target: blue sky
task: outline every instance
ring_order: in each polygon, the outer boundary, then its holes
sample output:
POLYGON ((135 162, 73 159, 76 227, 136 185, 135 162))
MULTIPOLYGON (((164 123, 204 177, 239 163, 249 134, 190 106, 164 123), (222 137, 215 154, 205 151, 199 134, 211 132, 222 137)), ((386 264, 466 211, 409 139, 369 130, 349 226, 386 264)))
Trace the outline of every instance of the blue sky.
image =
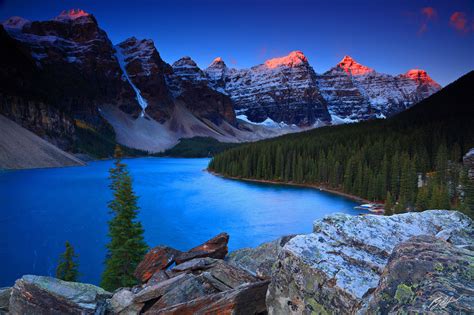
POLYGON ((344 55, 349 55, 361 63, 382 72, 393 74, 403 73, 412 68, 421 68, 427 70, 431 77, 444 86, 474 68, 474 0, 429 1, 417 0, 382 1, 360 1, 338 0, 331 1, 289 0, 243 0, 239 1, 223 0, 138 0, 130 1, 80 0, 0 0, 0 21, 16 14, 31 20, 44 20, 52 18, 64 9, 81 8, 93 14, 115 44, 131 36, 153 39, 163 59, 170 63, 186 55, 190 56, 202 67, 206 67, 216 56, 221 56, 230 67, 244 68, 261 63, 270 58, 284 55, 293 50, 303 51, 316 71, 321 74, 341 60, 344 55))

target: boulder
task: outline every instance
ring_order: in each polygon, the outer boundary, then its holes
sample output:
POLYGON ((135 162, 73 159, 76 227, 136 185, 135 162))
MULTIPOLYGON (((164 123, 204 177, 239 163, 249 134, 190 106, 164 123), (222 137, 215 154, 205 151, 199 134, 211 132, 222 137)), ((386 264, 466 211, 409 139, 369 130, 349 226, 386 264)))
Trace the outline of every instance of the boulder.
POLYGON ((266 312, 265 297, 269 281, 262 281, 243 285, 231 290, 206 296, 156 311, 145 312, 145 314, 232 314, 262 314, 266 312))
POLYGON ((161 309, 198 298, 204 296, 220 292, 207 277, 200 275, 196 276, 191 274, 182 274, 160 283, 156 285, 147 287, 138 293, 134 299, 135 303, 144 303, 143 311, 154 312, 161 309))
POLYGON ((180 264, 186 261, 196 258, 207 257, 220 259, 224 259, 228 252, 228 248, 227 246, 229 239, 229 235, 226 233, 220 233, 220 234, 200 245, 184 253, 179 254, 175 259, 176 263, 180 264))
POLYGON ((14 314, 104 314, 106 310, 106 299, 111 297, 112 294, 94 285, 74 282, 68 282, 49 277, 26 275, 16 281, 12 290, 9 307, 9 313, 14 314))
POLYGON ((135 296, 133 292, 126 288, 122 288, 115 292, 113 296, 108 302, 108 311, 112 314, 129 315, 138 314, 144 306, 144 303, 135 303, 134 298, 135 296))
POLYGON ((264 243, 255 248, 245 248, 234 251, 229 254, 227 261, 231 264, 245 270, 262 279, 270 279, 272 267, 284 245, 296 235, 288 235, 273 241, 264 243))
POLYGON ((4 288, 0 288, 0 314, 2 314, 4 312, 8 312, 9 304, 12 288, 8 287, 4 288))
POLYGON ((170 270, 175 273, 186 272, 194 272, 202 270, 206 270, 210 268, 215 264, 217 260, 212 258, 206 257, 202 257, 204 258, 196 258, 175 266, 170 270))
POLYGON ((438 314, 474 314, 474 252, 470 250, 456 247, 441 239, 426 235, 414 237, 396 247, 390 257, 369 305, 368 314, 418 314, 431 312, 438 314))
MULTIPOLYGON (((234 289, 246 284, 256 282, 259 280, 249 273, 226 262, 220 259, 205 257, 203 258, 197 258, 187 261, 168 270, 161 270, 154 275, 148 282, 140 287, 140 290, 126 289, 121 289, 115 293, 113 297, 109 302, 109 309, 112 313, 123 314, 135 314, 141 312, 155 313, 178 304, 186 303, 192 300, 202 298, 234 289), (155 275, 159 281, 154 282, 155 275)), ((265 303, 263 297, 261 303, 265 303)))
POLYGON ((232 265, 222 260, 209 258, 197 258, 176 266, 171 271, 175 273, 190 272, 195 274, 199 274, 203 273, 213 278, 226 287, 222 291, 234 288, 245 283, 255 282, 259 280, 248 272, 242 269, 232 265))
POLYGON ((268 310, 270 314, 290 314, 334 312, 340 314, 356 313, 377 286, 390 255, 396 246, 414 236, 423 235, 439 236, 456 246, 471 246, 474 241, 473 223, 468 217, 456 211, 438 210, 431 210, 419 213, 411 213, 389 216, 368 215, 354 216, 339 214, 328 216, 315 222, 312 234, 295 236, 284 246, 274 267, 267 297, 268 310))
POLYGON ((165 246, 157 246, 149 251, 144 258, 137 267, 134 274, 137 279, 142 283, 146 283, 155 273, 165 269, 174 263, 175 259, 181 252, 173 248, 165 246))
POLYGON ((146 285, 153 285, 165 280, 166 280, 172 277, 169 272, 168 270, 157 270, 147 282, 146 285))

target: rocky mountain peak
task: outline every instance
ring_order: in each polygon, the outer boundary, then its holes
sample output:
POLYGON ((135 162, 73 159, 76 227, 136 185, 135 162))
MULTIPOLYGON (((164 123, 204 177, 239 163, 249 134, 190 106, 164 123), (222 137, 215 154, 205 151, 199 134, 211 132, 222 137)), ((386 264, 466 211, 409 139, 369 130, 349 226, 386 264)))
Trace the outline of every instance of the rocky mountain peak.
POLYGON ((274 58, 266 61, 265 60, 265 64, 268 68, 272 68, 270 69, 281 67, 281 66, 294 67, 304 64, 308 64, 308 60, 304 54, 300 51, 291 51, 287 56, 274 58))
POLYGON ((74 20, 85 17, 91 17, 92 15, 88 13, 81 9, 68 9, 70 10, 65 10, 60 13, 55 19, 57 21, 69 21, 74 20))
POLYGON ((345 71, 347 74, 356 76, 363 75, 374 72, 374 70, 373 69, 363 65, 354 60, 353 58, 347 55, 335 66, 345 71))
POLYGON ((189 56, 185 56, 183 57, 172 64, 173 68, 190 67, 195 68, 193 67, 197 67, 197 65, 189 56))
POLYGON ((13 16, 2 22, 2 25, 6 28, 17 29, 21 30, 24 26, 31 23, 30 21, 24 18, 17 16, 13 16))
POLYGON ((122 49, 133 49, 135 53, 136 52, 141 51, 147 51, 151 53, 156 50, 153 40, 149 39, 138 39, 135 37, 131 37, 116 45, 122 49))
POLYGON ((208 69, 211 68, 224 68, 227 66, 221 57, 218 57, 213 60, 213 62, 209 65, 208 69))
POLYGON ((425 84, 433 86, 437 88, 441 88, 441 86, 437 83, 429 76, 425 70, 419 69, 412 69, 408 71, 403 75, 403 76, 415 81, 419 84, 425 84))

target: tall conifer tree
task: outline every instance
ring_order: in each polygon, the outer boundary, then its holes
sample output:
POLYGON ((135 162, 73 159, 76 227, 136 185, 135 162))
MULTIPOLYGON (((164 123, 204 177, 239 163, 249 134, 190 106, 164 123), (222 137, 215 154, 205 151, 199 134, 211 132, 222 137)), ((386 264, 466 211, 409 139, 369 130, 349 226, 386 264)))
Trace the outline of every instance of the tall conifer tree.
POLYGON ((139 208, 137 204, 137 197, 134 193, 132 187, 132 180, 125 164, 122 163, 122 151, 118 145, 115 150, 115 161, 114 166, 110 171, 110 178, 111 182, 110 187, 113 192, 114 199, 108 203, 113 217, 109 222, 109 233, 110 241, 107 246, 106 266, 102 276, 101 286, 107 290, 112 291, 120 287, 128 287, 136 284, 136 280, 133 274, 136 267, 143 258, 148 248, 144 240, 143 235, 144 231, 141 224, 137 219, 139 208))

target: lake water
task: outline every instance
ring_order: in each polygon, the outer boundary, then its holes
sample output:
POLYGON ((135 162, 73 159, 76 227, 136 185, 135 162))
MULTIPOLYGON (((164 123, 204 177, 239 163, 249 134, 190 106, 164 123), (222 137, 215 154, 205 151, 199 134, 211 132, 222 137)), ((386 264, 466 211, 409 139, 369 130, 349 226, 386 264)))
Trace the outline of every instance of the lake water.
MULTIPOLYGON (((134 179, 134 189, 139 198, 140 213, 139 217, 145 229, 145 237, 149 247, 164 244, 183 250, 193 247, 221 232, 227 232, 230 236, 229 246, 230 250, 246 247, 251 247, 287 234, 311 232, 313 220, 338 212, 357 214, 354 202, 343 197, 308 188, 252 183, 226 179, 214 176, 204 171, 210 159, 141 158, 125 160, 134 179)), ((79 256, 81 281, 98 284, 102 270, 107 240, 107 222, 109 218, 107 203, 112 197, 108 185, 108 170, 112 165, 112 161, 91 162, 85 167, 28 170, 0 172, 0 286, 9 286, 23 274, 53 275, 59 254, 64 250, 64 243, 67 239, 73 244, 79 256)))

